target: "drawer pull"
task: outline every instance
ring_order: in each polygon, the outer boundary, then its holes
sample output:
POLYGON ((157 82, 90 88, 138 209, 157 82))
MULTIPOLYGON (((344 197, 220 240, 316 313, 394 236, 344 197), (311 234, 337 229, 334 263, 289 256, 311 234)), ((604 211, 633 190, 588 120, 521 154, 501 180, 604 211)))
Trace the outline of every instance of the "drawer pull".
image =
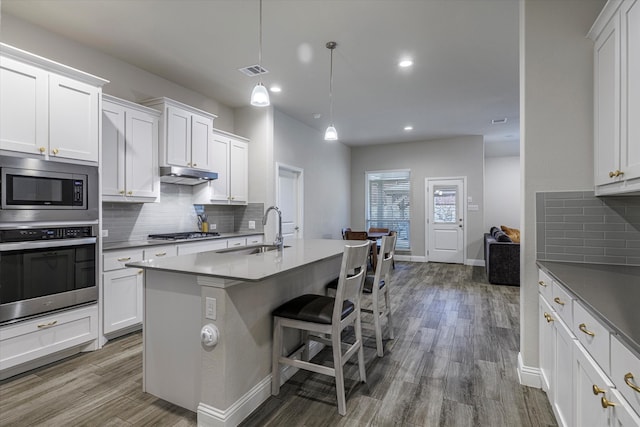
POLYGON ((545 312, 544 315, 545 318, 548 323, 552 322, 554 321, 553 317, 549 314, 545 312))
POLYGON ((591 331, 588 330, 585 323, 581 323, 579 326, 580 331, 581 331, 589 336, 594 337, 595 335, 595 333, 591 331))
POLYGON ((40 329, 47 328, 51 327, 57 324, 57 320, 54 320, 54 321, 44 324, 38 324, 37 327, 38 328, 40 329))
POLYGON ((539 281, 538 284, 543 287, 547 287, 548 285, 543 281, 539 281))
POLYGON ((120 262, 123 262, 131 260, 131 257, 123 257, 121 258, 116 259, 120 262))
POLYGON ((610 401, 603 396, 601 399, 601 403, 603 408, 606 409, 609 407, 613 407, 617 406, 617 404, 613 402, 610 401))
POLYGON ((162 253, 156 253, 155 256, 160 257, 164 256, 168 253, 164 252, 160 252, 162 253))
POLYGON ((605 390, 602 389, 598 386, 594 384, 592 388, 593 392, 594 395, 603 394, 605 393, 605 390))
POLYGON ((565 305, 565 302, 562 302, 559 297, 555 297, 557 298, 554 298, 554 302, 555 302, 560 305, 563 306, 565 305))
POLYGON ((142 274, 144 270, 143 271, 142 269, 138 271, 138 274, 142 274))
POLYGON ((242 244, 240 243, 234 243, 234 246, 239 246, 242 244))
POLYGON ((633 374, 630 372, 626 374, 625 373, 624 379, 625 383, 636 392, 640 393, 640 387, 632 382, 631 380, 635 379, 634 378, 633 374))

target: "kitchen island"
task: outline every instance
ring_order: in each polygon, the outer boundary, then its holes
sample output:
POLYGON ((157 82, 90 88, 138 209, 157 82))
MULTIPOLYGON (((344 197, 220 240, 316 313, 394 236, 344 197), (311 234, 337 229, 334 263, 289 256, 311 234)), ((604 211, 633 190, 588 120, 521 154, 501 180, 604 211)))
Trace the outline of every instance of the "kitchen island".
MULTIPOLYGON (((255 253, 250 246, 236 252, 205 252, 163 259, 155 259, 127 264, 132 267, 145 269, 143 355, 143 385, 144 391, 198 413, 198 425, 215 426, 235 426, 270 396, 271 370, 272 310, 284 302, 304 293, 325 293, 324 285, 338 275, 345 244, 361 244, 355 241, 319 240, 292 240, 283 251, 274 250, 255 253), (201 329, 206 325, 213 325, 219 333, 216 346, 207 346, 201 342, 201 329)), ((298 337, 290 336, 287 342, 292 350, 298 337)), ((282 377, 287 378, 292 374, 285 372, 282 377)))

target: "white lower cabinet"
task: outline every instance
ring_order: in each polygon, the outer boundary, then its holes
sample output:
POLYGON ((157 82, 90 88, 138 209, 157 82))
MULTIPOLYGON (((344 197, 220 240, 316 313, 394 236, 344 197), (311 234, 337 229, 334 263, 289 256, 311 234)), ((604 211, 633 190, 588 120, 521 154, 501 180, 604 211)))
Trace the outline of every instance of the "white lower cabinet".
POLYGON ((256 235, 254 236, 248 236, 246 239, 246 244, 249 245, 253 245, 262 244, 264 240, 262 235, 256 235))
POLYGON ((128 268, 104 273, 104 280, 103 303, 104 310, 103 321, 103 330, 104 334, 109 334, 134 326, 142 324, 143 318, 143 284, 144 278, 142 269, 135 269, 128 268))
POLYGON ((178 246, 178 255, 192 254, 201 252, 212 251, 223 249, 227 248, 227 239, 217 240, 218 239, 189 243, 183 243, 178 246))
POLYGON ((0 378, 4 378, 12 374, 4 375, 7 370, 34 360, 48 356, 58 352, 89 344, 98 338, 98 309, 97 305, 76 309, 64 311, 9 325, 0 328, 0 378))
POLYGON ((601 321, 584 308, 581 299, 576 299, 562 286, 540 270, 540 277, 539 298, 539 351, 542 386, 547 393, 559 425, 566 427, 579 426, 628 427, 640 427, 640 357, 623 344, 601 321), (570 320, 574 323, 569 327, 565 322, 570 320))

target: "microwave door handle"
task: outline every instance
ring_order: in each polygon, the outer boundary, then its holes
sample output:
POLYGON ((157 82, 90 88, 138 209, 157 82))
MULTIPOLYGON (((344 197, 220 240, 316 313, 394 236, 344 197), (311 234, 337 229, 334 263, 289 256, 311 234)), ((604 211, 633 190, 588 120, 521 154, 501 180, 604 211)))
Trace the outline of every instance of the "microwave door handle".
POLYGON ((30 249, 55 248, 88 244, 95 244, 97 239, 94 237, 89 237, 87 238, 77 238, 60 240, 56 239, 41 241, 12 242, 10 243, 0 243, 0 252, 30 249))

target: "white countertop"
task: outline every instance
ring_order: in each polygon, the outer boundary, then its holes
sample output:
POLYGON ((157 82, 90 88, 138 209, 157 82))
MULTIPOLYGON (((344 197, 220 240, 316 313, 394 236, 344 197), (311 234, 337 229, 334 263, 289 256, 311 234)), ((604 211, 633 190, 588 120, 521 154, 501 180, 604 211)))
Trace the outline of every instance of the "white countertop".
POLYGON ((285 242, 291 247, 285 247, 282 252, 274 251, 249 255, 238 253, 219 253, 214 251, 204 252, 162 259, 153 259, 126 264, 126 266, 145 269, 189 274, 252 282, 259 281, 272 276, 295 269, 326 259, 342 255, 346 244, 361 245, 363 241, 353 241, 318 239, 303 239, 285 242))

